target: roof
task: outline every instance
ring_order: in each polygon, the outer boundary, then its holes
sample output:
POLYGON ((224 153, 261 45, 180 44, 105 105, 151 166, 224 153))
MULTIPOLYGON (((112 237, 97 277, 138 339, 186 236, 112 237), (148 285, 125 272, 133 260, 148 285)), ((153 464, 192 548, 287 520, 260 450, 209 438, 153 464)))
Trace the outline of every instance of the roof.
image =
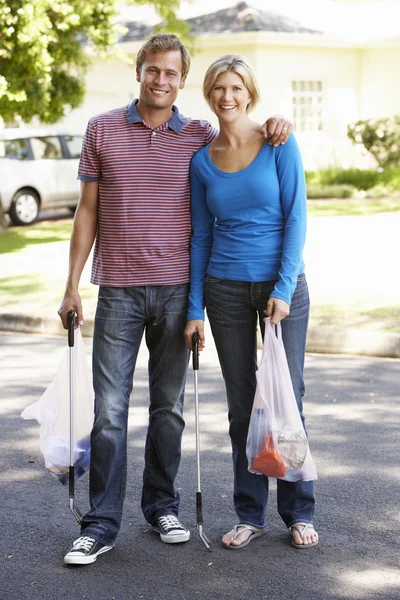
MULTIPOLYGON (((215 12, 187 19, 186 22, 190 25, 192 33, 197 36, 212 34, 248 32, 251 31, 262 31, 295 34, 303 33, 310 34, 320 34, 323 32, 304 27, 295 20, 287 16, 281 15, 271 12, 266 12, 252 7, 243 1, 235 5, 215 12)), ((135 21, 131 21, 123 23, 129 30, 119 41, 122 42, 141 40, 151 35, 152 27, 135 21)))

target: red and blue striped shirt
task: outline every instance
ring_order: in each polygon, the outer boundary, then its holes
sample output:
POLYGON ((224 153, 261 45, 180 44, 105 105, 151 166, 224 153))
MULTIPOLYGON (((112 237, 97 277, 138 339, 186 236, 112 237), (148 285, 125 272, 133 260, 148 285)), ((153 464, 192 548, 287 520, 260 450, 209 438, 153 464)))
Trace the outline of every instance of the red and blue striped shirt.
POLYGON ((84 138, 78 176, 81 181, 99 181, 98 227, 93 257, 91 283, 113 287, 127 287, 137 285, 172 285, 189 282, 189 245, 191 233, 189 167, 193 154, 214 139, 216 132, 208 122, 184 117, 174 105, 171 120, 154 130, 138 115, 135 99, 131 104, 90 118, 84 138))

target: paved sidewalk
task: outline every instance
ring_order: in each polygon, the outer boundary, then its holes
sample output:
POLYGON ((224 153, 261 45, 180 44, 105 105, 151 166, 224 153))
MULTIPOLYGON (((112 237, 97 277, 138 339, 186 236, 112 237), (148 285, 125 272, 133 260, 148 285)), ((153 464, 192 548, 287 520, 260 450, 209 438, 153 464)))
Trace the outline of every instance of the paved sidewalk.
MULTIPOLYGON (((39 426, 33 421, 22 421, 20 412, 40 397, 51 381, 66 346, 66 338, 33 334, 0 333, 1 384, 0 389, 0 480, 2 499, 2 522, 0 568, 0 600, 11 600, 281 600, 398 600, 400 591, 398 540, 398 488, 399 484, 398 453, 400 417, 399 364, 397 360, 367 357, 307 354, 306 363, 306 396, 305 409, 312 453, 318 467, 316 526, 320 534, 320 547, 299 552, 290 546, 288 534, 276 512, 276 484, 271 480, 267 535, 254 541, 245 549, 235 552, 220 547, 220 538, 235 522, 232 500, 232 471, 224 389, 215 351, 211 346, 201 355, 199 377, 202 485, 204 512, 204 530, 211 540, 213 552, 209 553, 197 536, 195 510, 196 472, 192 373, 189 369, 185 413, 187 424, 183 440, 183 458, 177 481, 181 496, 181 517, 192 532, 190 543, 173 546, 163 545, 144 521, 139 508, 148 405, 147 394, 147 353, 144 347, 140 351, 130 410, 128 449, 128 486, 122 528, 114 550, 87 567, 68 568, 63 565, 63 555, 79 530, 68 508, 68 491, 45 471, 39 448, 39 426)), ((86 474, 78 483, 76 493, 77 506, 86 511, 88 478, 86 474)), ((91 338, 84 340, 90 356, 91 338)))

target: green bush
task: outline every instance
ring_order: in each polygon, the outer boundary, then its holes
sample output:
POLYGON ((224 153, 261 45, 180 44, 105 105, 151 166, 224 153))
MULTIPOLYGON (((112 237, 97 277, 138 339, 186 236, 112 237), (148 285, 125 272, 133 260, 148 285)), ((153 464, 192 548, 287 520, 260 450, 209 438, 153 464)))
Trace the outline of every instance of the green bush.
POLYGON ((342 185, 351 186, 357 189, 366 191, 378 186, 384 186, 391 191, 396 191, 400 189, 400 167, 393 166, 378 170, 330 168, 317 171, 306 171, 306 178, 307 184, 323 186, 328 185, 342 185))
POLYGON ((386 186, 381 183, 380 183, 367 191, 366 196, 367 199, 375 199, 386 198, 392 192, 386 186))
POLYGON ((355 191, 355 187, 348 185, 322 185, 313 183, 309 183, 307 186, 307 198, 310 199, 338 198, 351 198, 355 191))
POLYGON ((313 173, 306 172, 306 179, 307 183, 313 183, 323 185, 348 185, 360 190, 366 190, 371 188, 378 184, 380 180, 380 173, 375 170, 347 169, 334 168, 330 168, 326 169, 322 169, 313 173))
POLYGON ((400 191, 400 167, 387 167, 379 173, 379 183, 385 185, 389 190, 394 191, 400 191))
POLYGON ((355 144, 361 144, 376 160, 381 167, 400 164, 400 116, 396 115, 388 118, 361 120, 348 126, 347 136, 355 144))

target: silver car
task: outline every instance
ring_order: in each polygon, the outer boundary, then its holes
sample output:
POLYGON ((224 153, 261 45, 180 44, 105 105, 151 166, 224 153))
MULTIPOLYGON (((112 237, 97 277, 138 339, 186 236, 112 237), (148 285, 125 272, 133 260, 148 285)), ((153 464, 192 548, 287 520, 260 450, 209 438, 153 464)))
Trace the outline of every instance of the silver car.
POLYGON ((77 178, 78 165, 83 138, 82 134, 74 134, 48 129, 19 128, 0 130, 0 200, 4 213, 8 213, 13 223, 17 225, 29 225, 36 220, 41 209, 67 207, 74 211, 78 203, 79 195, 79 182, 77 178))

